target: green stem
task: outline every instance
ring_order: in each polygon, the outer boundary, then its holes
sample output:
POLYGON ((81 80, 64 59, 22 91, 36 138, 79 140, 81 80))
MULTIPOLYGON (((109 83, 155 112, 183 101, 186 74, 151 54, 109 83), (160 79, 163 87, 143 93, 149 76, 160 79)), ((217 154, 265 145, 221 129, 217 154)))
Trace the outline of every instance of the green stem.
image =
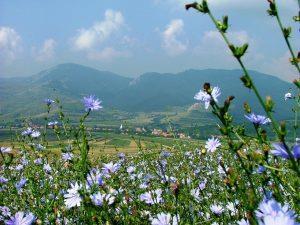
POLYGON ((82 174, 83 179, 85 179, 85 177, 88 171, 88 164, 87 166, 88 160, 88 156, 89 148, 87 139, 86 134, 86 132, 84 124, 85 119, 87 118, 90 112, 90 109, 80 120, 80 127, 82 138, 81 154, 81 158, 82 174))
MULTIPOLYGON (((292 59, 294 62, 293 64, 297 69, 300 76, 300 70, 299 63, 296 61, 298 60, 295 61, 296 58, 297 59, 297 58, 294 53, 293 51, 289 40, 287 36, 286 38, 285 35, 283 35, 286 43, 290 52, 290 53, 292 57, 292 59)), ((275 1, 276 0, 273 0, 275 6, 276 14, 276 18, 281 30, 282 34, 284 34, 284 28, 281 21, 279 14, 277 5, 275 1)), ((298 0, 299 8, 300 6, 300 0, 298 0)))
MULTIPOLYGON (((266 113, 268 117, 271 121, 271 123, 278 137, 283 143, 286 147, 286 148, 291 160, 293 168, 298 175, 300 176, 300 171, 298 167, 291 151, 286 144, 282 137, 282 135, 279 129, 279 127, 272 114, 267 108, 253 81, 242 61, 240 58, 236 57, 235 57, 239 63, 243 71, 245 76, 251 81, 251 88, 254 92, 260 103, 266 113)), ((229 47, 231 45, 227 37, 223 31, 222 32, 218 26, 218 25, 217 21, 211 13, 209 10, 208 14, 215 25, 217 29, 222 36, 229 48, 232 52, 233 54, 233 50, 229 47)))
POLYGON ((298 97, 298 99, 296 101, 295 113, 294 126, 294 139, 295 141, 297 137, 298 123, 298 112, 300 108, 300 97, 298 97))

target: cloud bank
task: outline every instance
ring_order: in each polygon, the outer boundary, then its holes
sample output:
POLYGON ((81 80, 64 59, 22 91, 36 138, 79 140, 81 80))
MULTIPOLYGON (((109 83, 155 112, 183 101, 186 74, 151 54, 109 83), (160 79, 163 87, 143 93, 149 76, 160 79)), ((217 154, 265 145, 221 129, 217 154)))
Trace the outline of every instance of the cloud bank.
POLYGON ((124 20, 123 16, 121 12, 108 9, 105 12, 104 20, 97 22, 92 26, 89 28, 85 29, 83 28, 79 30, 77 35, 73 38, 73 42, 75 49, 80 50, 87 50, 92 48, 99 44, 103 43, 106 40, 115 32, 119 30, 120 27, 124 25, 124 20))
POLYGON ((12 61, 13 60, 17 57, 17 55, 21 50, 21 38, 19 34, 12 28, 8 27, 0 27, 0 55, 1 61, 8 62, 12 61))
POLYGON ((162 34, 163 40, 162 46, 165 51, 171 56, 174 56, 179 55, 186 51, 187 47, 187 45, 178 40, 178 37, 183 31, 184 22, 180 19, 174 19, 168 24, 166 28, 163 32, 162 34))

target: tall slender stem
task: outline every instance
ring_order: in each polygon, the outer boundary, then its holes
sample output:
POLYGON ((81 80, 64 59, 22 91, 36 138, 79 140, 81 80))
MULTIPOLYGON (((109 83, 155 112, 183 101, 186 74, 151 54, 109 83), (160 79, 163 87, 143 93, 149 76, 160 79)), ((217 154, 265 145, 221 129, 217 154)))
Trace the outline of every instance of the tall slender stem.
MULTIPOLYGON (((254 92, 264 110, 271 121, 274 130, 278 137, 283 143, 286 148, 292 164, 292 166, 295 172, 300 176, 300 170, 295 160, 291 151, 288 147, 285 141, 282 137, 282 135, 279 129, 279 127, 272 114, 267 108, 252 79, 242 61, 239 57, 235 57, 239 63, 243 71, 245 76, 250 80, 251 80, 251 88, 254 92)), ((234 53, 232 49, 230 47, 231 44, 228 39, 225 33, 222 31, 220 29, 217 21, 209 10, 208 13, 209 16, 215 25, 217 29, 221 35, 228 46, 232 53, 234 53)), ((287 43, 289 43, 288 40, 287 43)))
MULTIPOLYGON (((300 77, 300 69, 298 61, 296 60, 297 58, 294 53, 291 46, 289 39, 289 38, 284 35, 285 31, 284 33, 284 28, 281 21, 279 14, 279 13, 276 2, 274 1, 276 0, 273 0, 275 6, 276 14, 276 18, 282 33, 284 37, 284 38, 289 50, 292 57, 293 63, 292 63, 297 69, 300 77)), ((299 7, 300 9, 300 0, 298 0, 299 7)))

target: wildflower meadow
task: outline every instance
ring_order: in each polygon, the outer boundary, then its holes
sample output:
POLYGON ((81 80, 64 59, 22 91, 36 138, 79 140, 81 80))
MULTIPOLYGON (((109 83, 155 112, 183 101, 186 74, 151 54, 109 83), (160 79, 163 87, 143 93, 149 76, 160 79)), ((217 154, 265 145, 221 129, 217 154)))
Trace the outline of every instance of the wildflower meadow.
MULTIPOLYGON (((222 91, 222 84, 212 83, 199 84, 199 92, 189 97, 214 115, 219 132, 204 141, 202 145, 189 144, 179 145, 173 149, 146 149, 140 144, 135 153, 102 154, 94 157, 90 153, 90 143, 91 137, 86 122, 90 115, 105 108, 100 96, 89 95, 82 99, 82 115, 76 124, 71 123, 63 107, 63 103, 56 99, 45 99, 44 103, 46 118, 42 127, 31 123, 16 134, 17 144, 1 147, 0 194, 0 224, 15 225, 46 224, 137 224, 170 225, 185 224, 292 225, 300 224, 300 137, 298 116, 300 112, 300 79, 293 81, 294 88, 281 97, 294 104, 292 110, 295 117, 291 129, 282 121, 277 121, 273 115, 277 107, 270 96, 262 96, 243 60, 248 48, 247 42, 241 46, 233 45, 227 35, 229 27, 229 17, 225 16, 220 20, 215 17, 208 2, 204 0, 185 5, 187 11, 196 10, 199 14, 199 20, 204 16, 208 16, 242 69, 241 80, 241 88, 247 88, 256 95, 258 103, 264 111, 263 115, 253 111, 247 101, 240 111, 248 126, 236 122, 230 112, 235 96, 228 96, 224 102, 219 101, 222 91), (59 144, 59 152, 54 153, 48 149, 49 141, 47 137, 51 133, 59 144), (60 109, 53 116, 53 107, 60 109), (256 132, 250 132, 247 127, 251 127, 256 132)), ((275 0, 269 0, 260 2, 266 5, 268 14, 276 20, 282 33, 283 39, 291 55, 290 63, 296 70, 300 77, 299 57, 293 50, 289 40, 292 30, 282 24, 278 7, 275 0)), ((295 23, 299 23, 299 16, 294 16, 295 23)))

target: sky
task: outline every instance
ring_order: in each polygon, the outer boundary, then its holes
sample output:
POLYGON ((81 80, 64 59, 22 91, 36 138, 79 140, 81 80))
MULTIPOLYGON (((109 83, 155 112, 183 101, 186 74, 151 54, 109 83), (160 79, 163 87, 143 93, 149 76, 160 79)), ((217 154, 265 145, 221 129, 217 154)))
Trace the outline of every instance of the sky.
MULTIPOLYGON (((193 10, 188 11, 184 10, 184 4, 190 2, 181 0, 141 0, 137 1, 113 0, 45 0, 41 1, 33 0, 0 0, 0 76, 25 76, 32 75, 61 63, 76 63, 117 73, 124 76, 135 77, 147 72, 175 73, 190 69, 204 69, 208 68, 229 69, 239 68, 207 15, 200 14, 193 10)), ((297 76, 295 70, 290 66, 289 61, 290 56, 275 19, 267 15, 266 11, 268 7, 267 0, 208 0, 212 12, 218 18, 228 14, 230 27, 227 33, 232 43, 239 45, 248 42, 250 46, 244 59, 248 68, 274 75, 284 80, 290 81, 297 76)), ((298 9, 297 0, 277 0, 283 23, 287 26, 292 26, 293 30, 291 41, 293 47, 298 50, 300 46, 299 28, 291 18, 297 14, 298 9)))

